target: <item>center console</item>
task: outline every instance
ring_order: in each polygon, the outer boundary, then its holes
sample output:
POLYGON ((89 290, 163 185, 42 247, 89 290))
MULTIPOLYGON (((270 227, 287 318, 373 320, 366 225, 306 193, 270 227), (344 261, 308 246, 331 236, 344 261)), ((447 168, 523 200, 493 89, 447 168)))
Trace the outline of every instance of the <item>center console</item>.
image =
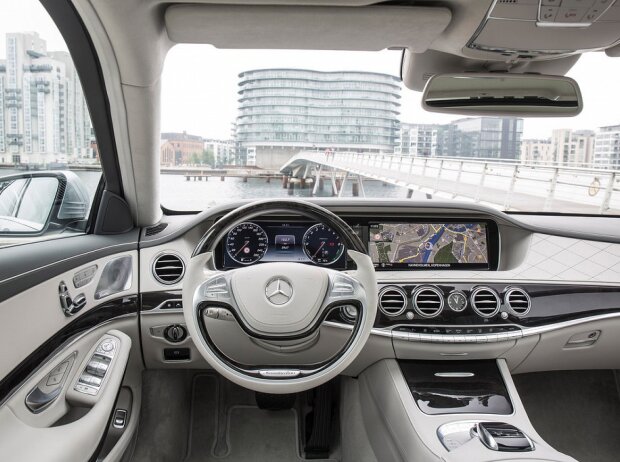
POLYGON ((535 461, 576 462, 572 458, 555 450, 542 439, 530 422, 513 382, 505 360, 453 361, 398 361, 389 359, 378 362, 359 376, 359 402, 367 436, 378 461, 455 461, 535 461))
POLYGON ((509 415, 513 413, 513 408, 508 391, 494 360, 479 360, 477 361, 400 361, 399 365, 404 378, 418 407, 424 414, 431 415, 458 414, 484 414, 509 415))

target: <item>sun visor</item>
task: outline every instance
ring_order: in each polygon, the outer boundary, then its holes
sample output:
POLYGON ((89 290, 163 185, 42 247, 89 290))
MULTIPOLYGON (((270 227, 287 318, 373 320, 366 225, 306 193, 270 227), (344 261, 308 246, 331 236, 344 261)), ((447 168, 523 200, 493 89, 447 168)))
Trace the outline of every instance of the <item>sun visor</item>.
POLYGON ((447 26, 451 19, 451 12, 447 8, 435 7, 370 6, 366 7, 308 7, 286 6, 228 6, 222 5, 190 4, 169 6, 165 13, 165 22, 169 38, 176 43, 202 43, 211 44, 218 48, 245 49, 295 49, 375 51, 393 47, 408 48, 417 53, 425 51, 447 26))

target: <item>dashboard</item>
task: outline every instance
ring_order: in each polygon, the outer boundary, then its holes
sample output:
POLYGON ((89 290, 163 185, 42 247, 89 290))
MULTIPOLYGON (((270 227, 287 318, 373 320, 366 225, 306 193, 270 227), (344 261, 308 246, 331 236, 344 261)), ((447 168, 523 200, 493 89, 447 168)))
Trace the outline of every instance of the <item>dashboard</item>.
MULTIPOLYGON (((491 220, 466 220, 450 218, 430 221, 417 219, 396 221, 390 220, 372 221, 360 218, 346 220, 365 245, 377 271, 410 270, 497 270, 499 255, 499 236, 497 224, 491 220)), ((220 242, 216 254, 216 266, 220 269, 232 269, 260 263, 273 262, 297 262, 323 266, 339 270, 347 269, 347 258, 342 237, 324 223, 277 219, 242 222, 232 228, 220 242)))
MULTIPOLYGON (((615 218, 511 216, 483 206, 435 202, 314 199, 319 204, 341 217, 361 239, 377 270, 378 309, 368 349, 368 362, 385 356, 409 359, 448 359, 461 354, 468 358, 507 357, 515 367, 528 357, 520 368, 530 370, 549 368, 553 356, 553 367, 600 367, 601 349, 618 351, 614 340, 620 337, 620 241, 615 218)), ((201 367, 195 360, 166 361, 164 349, 174 347, 165 337, 165 327, 183 324, 181 291, 185 266, 204 233, 236 205, 226 204, 193 217, 169 216, 165 230, 141 239, 141 306, 145 360, 150 367, 201 367), (174 260, 178 277, 159 274, 160 266, 168 270, 174 260)), ((222 271, 273 261, 288 261, 340 270, 354 270, 354 262, 348 260, 343 238, 317 222, 299 215, 270 214, 258 216, 223 235, 213 254, 215 268, 222 271)), ((325 326, 337 336, 351 328, 356 316, 344 307, 331 312, 325 326)), ((368 364, 363 362, 353 374, 368 364)))

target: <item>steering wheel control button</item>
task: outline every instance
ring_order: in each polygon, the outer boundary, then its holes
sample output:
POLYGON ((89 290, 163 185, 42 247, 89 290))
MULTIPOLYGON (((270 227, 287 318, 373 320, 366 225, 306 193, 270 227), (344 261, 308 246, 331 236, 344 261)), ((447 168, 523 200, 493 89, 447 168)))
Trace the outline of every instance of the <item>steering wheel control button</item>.
POLYGON ((187 338, 187 332, 185 328, 181 325, 176 324, 167 327, 164 331, 164 335, 165 339, 172 343, 179 343, 183 341, 187 338))
POLYGON ((334 279, 331 292, 331 297, 350 297, 354 295, 354 286, 349 280, 344 277, 340 276, 336 276, 334 279))
POLYGON ((220 308, 219 310, 219 314, 218 318, 219 320, 230 321, 234 321, 235 319, 234 315, 229 310, 224 308, 220 308))
POLYGON ((205 285, 204 290, 204 295, 206 299, 212 300, 216 300, 229 299, 230 295, 226 279, 222 277, 218 277, 210 281, 205 285))
POLYGON ((466 309, 467 305, 467 298, 463 292, 458 290, 456 291, 452 291, 448 296, 448 305, 452 311, 457 312, 461 312, 466 309))
POLYGON ((270 280, 265 287, 265 294, 268 301, 272 304, 278 306, 283 305, 290 301, 293 295, 293 286, 286 278, 279 276, 270 280))
POLYGON ((259 370, 259 374, 263 377, 268 378, 292 378, 297 377, 302 374, 300 370, 288 369, 266 369, 262 370, 259 370))

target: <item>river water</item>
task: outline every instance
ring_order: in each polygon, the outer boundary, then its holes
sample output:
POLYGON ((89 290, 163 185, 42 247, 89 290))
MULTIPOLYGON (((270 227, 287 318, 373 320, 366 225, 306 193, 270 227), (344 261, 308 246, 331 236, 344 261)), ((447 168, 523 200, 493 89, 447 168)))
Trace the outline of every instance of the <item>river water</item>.
MULTIPOLYGON (((289 191, 283 188, 281 179, 273 179, 268 183, 266 179, 258 178, 248 178, 246 183, 242 178, 226 177, 223 182, 217 177, 212 177, 207 181, 187 181, 184 175, 162 174, 160 178, 161 196, 161 204, 171 210, 195 211, 204 209, 220 203, 241 199, 251 199, 297 197, 311 197, 313 188, 295 189, 293 197, 288 195, 289 191)), ((405 198, 407 193, 405 188, 386 184, 372 180, 364 180, 364 189, 366 197, 381 198, 405 198)), ((76 175, 80 177, 89 191, 93 195, 100 178, 100 172, 93 172, 75 171, 76 175)), ((332 197, 331 181, 324 181, 324 190, 318 192, 316 196, 327 197, 332 197)), ((348 180, 343 193, 343 197, 352 197, 352 183, 348 180)), ((2 169, 0 173, 0 177, 13 173, 20 173, 17 171, 2 169)))

